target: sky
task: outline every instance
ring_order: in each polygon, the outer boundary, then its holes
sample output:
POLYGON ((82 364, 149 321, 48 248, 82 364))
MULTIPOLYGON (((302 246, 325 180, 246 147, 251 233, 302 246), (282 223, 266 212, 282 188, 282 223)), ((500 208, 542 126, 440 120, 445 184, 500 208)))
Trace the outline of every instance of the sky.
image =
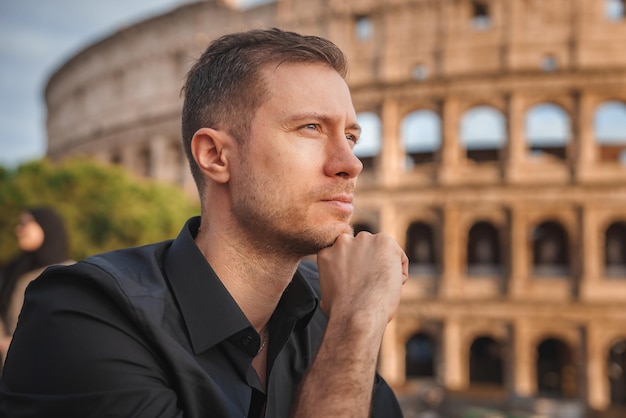
MULTIPOLYGON (((11 168, 28 161, 44 156, 46 150, 44 89, 49 77, 69 58, 90 44, 113 33, 118 29, 149 17, 160 14, 193 0, 0 0, 0 165, 11 168)), ((241 0, 242 5, 247 6, 268 0, 241 0)))

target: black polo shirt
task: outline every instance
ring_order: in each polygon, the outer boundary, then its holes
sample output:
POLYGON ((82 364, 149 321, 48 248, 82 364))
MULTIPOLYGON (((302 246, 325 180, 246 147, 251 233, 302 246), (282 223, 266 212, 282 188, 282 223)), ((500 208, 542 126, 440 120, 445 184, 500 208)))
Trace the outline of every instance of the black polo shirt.
MULTIPOLYGON (((315 264, 301 263, 270 321, 271 337, 268 344, 267 393, 263 388, 251 364, 260 346, 259 336, 214 272, 194 242, 200 218, 191 218, 175 240, 93 256, 73 266, 50 268, 28 288, 24 308, 8 355, 0 391, 0 412, 8 417, 36 416, 91 417, 258 417, 265 403, 267 418, 287 417, 295 390, 317 351, 326 325, 326 317, 319 309, 319 283, 315 264)), ((373 417, 402 416, 390 387, 377 375, 374 390, 373 417)))

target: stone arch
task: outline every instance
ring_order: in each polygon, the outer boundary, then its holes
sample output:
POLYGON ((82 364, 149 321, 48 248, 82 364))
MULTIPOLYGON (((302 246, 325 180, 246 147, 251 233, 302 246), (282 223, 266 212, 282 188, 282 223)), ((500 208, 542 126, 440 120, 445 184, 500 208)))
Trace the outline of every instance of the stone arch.
POLYGON ((441 119, 438 113, 431 110, 421 109, 412 112, 403 118, 400 126, 402 143, 406 153, 407 158, 406 165, 409 168, 415 165, 434 162, 437 153, 441 147, 442 136, 441 129, 441 119))
POLYGON ((412 335, 408 340, 406 344, 405 365, 405 373, 407 378, 427 378, 436 376, 435 364, 436 350, 436 344, 434 339, 430 334, 423 332, 419 332, 412 335))
POLYGON ((610 384, 610 396, 611 404, 616 405, 626 405, 626 338, 622 338, 612 344, 609 350, 607 358, 607 373, 610 384))
POLYGON ((566 159, 566 148, 571 139, 571 123, 569 115, 560 105, 549 103, 541 103, 535 105, 527 111, 525 121, 525 136, 530 154, 532 156, 545 155, 561 160, 566 159))
POLYGON ((567 276, 570 272, 569 240, 567 233, 563 226, 558 221, 550 220, 541 223, 535 227, 532 234, 533 274, 540 277, 559 276, 567 276))
POLYGON ((469 360, 469 378, 470 384, 491 384, 501 386, 504 384, 504 360, 503 355, 504 351, 502 343, 488 336, 483 335, 475 338, 470 347, 469 360))
POLYGON ((436 261, 437 257, 435 245, 434 230, 430 224, 424 222, 418 221, 410 224, 407 230, 406 243, 406 252, 409 259, 409 270, 410 274, 419 275, 432 275, 436 274, 438 270, 436 261))
POLYGON ((626 221, 618 221, 611 224, 606 228, 604 236, 604 259, 605 275, 611 277, 626 277, 626 221))
POLYGON ((469 230, 467 241, 467 272, 468 276, 490 276, 502 274, 501 256, 500 251, 501 247, 499 233, 496 227, 489 222, 483 221, 478 221, 469 230))
POLYGON ((499 158, 500 151, 507 142, 507 131, 505 118, 501 111, 492 106, 484 105, 480 105, 472 108, 466 111, 461 118, 460 123, 460 139, 466 151, 466 155, 468 159, 476 162, 493 161, 497 161, 499 158))
POLYGON ((617 162, 626 165, 626 103, 615 100, 610 100, 602 103, 595 110, 593 122, 594 135, 599 149, 599 159, 603 162, 617 162))
POLYGON ((354 148, 354 153, 362 161, 364 170, 369 170, 374 168, 374 162, 376 157, 380 154, 382 147, 382 123, 378 114, 374 112, 361 112, 357 114, 357 121, 362 129, 360 137, 358 142, 354 148))
POLYGON ((548 337, 539 342, 537 346, 536 367, 537 391, 537 395, 541 397, 560 398, 565 398, 576 397, 578 394, 578 381, 573 352, 569 345, 562 339, 553 337, 548 337))

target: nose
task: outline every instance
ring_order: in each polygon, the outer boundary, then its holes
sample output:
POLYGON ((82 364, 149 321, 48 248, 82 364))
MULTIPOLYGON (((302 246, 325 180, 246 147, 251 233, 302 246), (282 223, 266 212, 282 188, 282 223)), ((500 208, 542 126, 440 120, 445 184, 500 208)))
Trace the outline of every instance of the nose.
POLYGON ((329 145, 327 154, 326 174, 329 176, 339 176, 347 179, 356 178, 363 168, 363 165, 359 158, 355 155, 349 142, 346 138, 344 133, 338 135, 336 140, 329 141, 329 145))

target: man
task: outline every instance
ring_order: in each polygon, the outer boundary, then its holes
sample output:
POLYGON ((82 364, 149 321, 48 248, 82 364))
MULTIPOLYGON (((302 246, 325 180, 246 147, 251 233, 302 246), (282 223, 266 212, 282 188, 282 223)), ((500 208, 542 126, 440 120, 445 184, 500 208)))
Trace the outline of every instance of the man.
POLYGON ((401 287, 408 275, 408 260, 401 248, 387 235, 362 233, 353 238, 350 223, 356 177, 363 167, 352 151, 360 130, 345 80, 345 58, 335 45, 323 39, 272 29, 228 35, 213 42, 190 71, 184 88, 183 141, 201 197, 201 217, 189 220, 176 240, 92 257, 74 266, 51 269, 31 285, 8 358, 1 389, 2 411, 6 416, 241 417, 392 417, 401 415, 395 396, 374 370, 384 329, 398 308, 401 287), (308 254, 317 254, 319 276, 314 266, 300 261, 308 254))

